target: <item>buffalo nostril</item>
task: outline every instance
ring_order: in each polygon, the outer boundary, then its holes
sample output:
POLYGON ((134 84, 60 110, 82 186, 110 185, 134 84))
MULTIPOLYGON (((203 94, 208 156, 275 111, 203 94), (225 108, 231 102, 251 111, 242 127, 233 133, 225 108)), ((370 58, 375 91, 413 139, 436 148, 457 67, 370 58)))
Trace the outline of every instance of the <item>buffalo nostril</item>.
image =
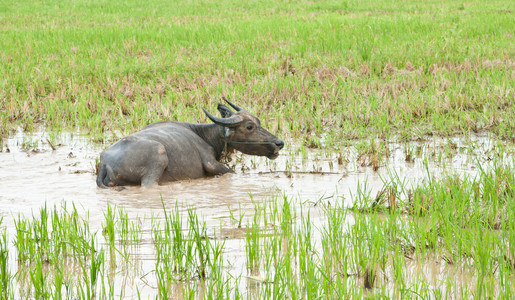
POLYGON ((282 149, 284 147, 284 143, 283 141, 279 139, 280 140, 275 141, 275 145, 280 149, 282 149))

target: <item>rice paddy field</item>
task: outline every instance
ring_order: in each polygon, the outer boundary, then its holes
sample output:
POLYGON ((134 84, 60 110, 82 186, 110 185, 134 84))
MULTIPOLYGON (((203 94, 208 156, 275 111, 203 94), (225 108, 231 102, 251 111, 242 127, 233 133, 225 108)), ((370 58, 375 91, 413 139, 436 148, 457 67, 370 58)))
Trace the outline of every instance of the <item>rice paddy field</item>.
POLYGON ((515 5, 514 1, 223 1, 22 1, 0 2, 0 265, 0 299, 239 299, 456 298, 513 298, 515 291, 515 5), (98 189, 95 182, 99 153, 115 141, 154 122, 166 120, 209 123, 201 108, 213 112, 224 96, 259 117, 263 126, 287 143, 276 161, 236 153, 226 162, 236 173, 211 178, 174 182, 153 188, 98 189))

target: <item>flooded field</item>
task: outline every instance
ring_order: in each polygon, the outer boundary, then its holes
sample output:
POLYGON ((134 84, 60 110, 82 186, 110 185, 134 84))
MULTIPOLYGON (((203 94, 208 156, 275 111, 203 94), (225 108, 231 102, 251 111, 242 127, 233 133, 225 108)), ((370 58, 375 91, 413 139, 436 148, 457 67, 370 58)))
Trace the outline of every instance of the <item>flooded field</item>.
MULTIPOLYGON (((95 294, 97 298, 180 298, 218 296, 261 298, 265 296, 309 297, 318 294, 333 298, 348 295, 418 295, 425 292, 432 297, 475 295, 477 285, 490 287, 477 293, 496 296, 502 288, 498 273, 481 273, 476 265, 474 252, 453 253, 453 247, 441 249, 427 241, 422 248, 413 228, 419 226, 427 236, 439 225, 428 213, 430 206, 410 204, 418 199, 432 199, 439 192, 427 193, 420 186, 436 187, 440 180, 464 180, 457 184, 473 184, 500 163, 507 168, 512 167, 510 147, 485 135, 450 138, 435 138, 424 142, 390 143, 379 141, 358 143, 339 152, 289 145, 275 161, 236 154, 229 163, 237 172, 219 177, 170 183, 153 189, 130 187, 121 190, 96 188, 95 164, 102 147, 81 135, 64 134, 53 136, 43 133, 28 135, 20 132, 4 141, 0 158, 0 208, 1 227, 6 237, 4 243, 7 280, 2 292, 16 297, 29 298, 60 293, 70 298, 87 298, 95 294), (52 243, 60 226, 71 218, 84 226, 82 244, 89 244, 85 253, 71 245, 67 252, 52 243), (35 245, 35 254, 23 248, 21 237, 35 245), (342 289, 329 289, 329 285, 339 285, 342 289), (40 234, 44 231, 48 236, 47 242, 40 234), (38 259, 43 261, 38 274, 38 259), (380 245, 370 246, 375 239, 380 245)), ((446 233, 441 231, 430 239, 435 243, 448 243, 446 233)), ((497 229, 507 226, 504 219, 492 220, 497 229)), ((500 253, 511 249, 503 243, 504 237, 499 237, 500 253)), ((496 260, 488 266, 501 270, 500 261, 496 260)), ((507 213, 500 208, 494 215, 507 213)), ((507 266, 513 261, 505 255, 507 266)))
POLYGON ((351 299, 356 298, 515 299, 515 69, 513 0, 461 2, 451 1, 153 1, 147 5, 129 1, 19 1, 0 10, 0 299, 351 299), (235 153, 227 163, 236 172, 219 177, 175 182, 148 189, 137 187, 99 189, 95 183, 99 153, 117 140, 152 123, 169 120, 193 123, 220 122, 202 111, 228 116, 230 112, 218 106, 225 98, 260 119, 260 126, 287 143, 275 161, 235 153))

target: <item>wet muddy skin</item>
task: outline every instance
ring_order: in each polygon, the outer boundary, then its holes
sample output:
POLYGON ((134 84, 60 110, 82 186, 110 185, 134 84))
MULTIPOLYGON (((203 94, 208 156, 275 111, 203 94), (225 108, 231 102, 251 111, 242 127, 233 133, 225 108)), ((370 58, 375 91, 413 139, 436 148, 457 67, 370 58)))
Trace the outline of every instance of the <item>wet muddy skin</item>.
MULTIPOLYGON (((388 144, 390 156, 383 158, 377 171, 358 155, 356 148, 350 148, 344 152, 344 163, 339 165, 338 154, 326 154, 321 150, 310 150, 304 158, 302 154, 296 154, 295 147, 287 149, 274 161, 237 154, 229 164, 235 167, 236 173, 210 178, 174 182, 151 189, 130 186, 121 190, 97 188, 95 181, 95 162, 103 147, 92 143, 87 137, 61 134, 51 144, 47 133, 28 135, 20 133, 4 141, 0 158, 0 218, 10 237, 15 237, 14 220, 20 216, 30 217, 36 215, 41 207, 58 207, 64 202, 73 202, 79 211, 88 216, 91 231, 101 230, 107 203, 124 208, 132 219, 142 223, 143 239, 141 246, 132 255, 134 264, 124 272, 115 272, 117 290, 126 285, 126 296, 135 296, 137 286, 143 298, 155 295, 155 277, 148 275, 143 281, 140 274, 147 274, 155 268, 155 252, 150 232, 152 218, 163 218, 163 204, 168 209, 172 209, 177 201, 182 214, 189 208, 194 208, 210 229, 223 227, 221 234, 225 241, 224 259, 231 262, 228 271, 234 274, 245 274, 245 226, 240 229, 230 217, 229 209, 237 217, 244 211, 243 225, 248 223, 254 212, 254 201, 286 196, 294 200, 295 205, 309 207, 314 225, 323 224, 321 204, 344 201, 345 205, 351 207, 358 185, 366 184, 374 196, 383 186, 383 178, 394 172, 409 182, 415 184, 427 178, 428 172, 437 176, 450 171, 460 173, 475 174, 477 159, 488 161, 488 152, 494 144, 486 136, 476 136, 470 140, 455 139, 450 150, 456 152, 442 160, 430 159, 427 170, 423 158, 446 151, 441 145, 446 144, 445 140, 411 143, 413 149, 422 148, 421 153, 412 160, 407 161, 406 144, 388 144), (470 156, 468 150, 471 143, 476 144, 470 156)), ((407 268, 419 269, 437 279, 443 271, 438 263, 420 266, 415 263, 407 268)), ((243 285, 251 290, 255 280, 251 279, 242 280, 243 285)), ((14 254, 10 258, 10 268, 15 272, 17 265, 14 254)), ((15 249, 11 244, 9 251, 15 253, 15 249)), ((458 276, 467 276, 460 272, 458 276)))

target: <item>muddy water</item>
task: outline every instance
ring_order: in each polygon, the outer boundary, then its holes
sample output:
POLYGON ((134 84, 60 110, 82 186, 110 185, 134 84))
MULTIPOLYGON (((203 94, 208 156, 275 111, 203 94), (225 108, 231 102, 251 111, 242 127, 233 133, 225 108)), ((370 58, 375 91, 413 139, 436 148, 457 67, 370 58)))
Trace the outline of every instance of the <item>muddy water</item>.
MULTIPOLYGON (((427 178, 428 174, 439 176, 446 171, 475 174, 477 160, 488 161, 489 152, 495 145, 487 136, 478 136, 467 139, 437 140, 423 143, 401 144, 388 144, 388 156, 375 163, 379 168, 375 171, 371 162, 373 158, 360 156, 356 148, 350 148, 340 153, 326 153, 321 150, 302 151, 294 147, 288 147, 276 161, 239 155, 235 156, 230 164, 234 165, 236 173, 213 178, 176 182, 145 190, 138 187, 129 187, 121 191, 98 189, 95 182, 95 162, 103 147, 92 143, 87 137, 67 133, 52 137, 45 133, 26 135, 21 132, 4 141, 0 158, 0 215, 11 239, 14 237, 14 221, 19 215, 28 217, 36 215, 41 207, 58 207, 64 202, 73 202, 80 212, 89 215, 91 231, 101 230, 107 203, 125 208, 131 217, 142 222, 144 234, 141 249, 134 258, 135 263, 130 267, 137 269, 137 274, 149 274, 155 268, 154 251, 150 236, 151 216, 161 216, 163 204, 170 210, 177 201, 182 212, 194 207, 209 227, 225 227, 225 259, 231 261, 230 272, 242 274, 245 268, 245 255, 244 240, 229 216, 229 208, 237 216, 243 212, 246 220, 253 214, 253 202, 277 195, 290 197, 298 205, 309 204, 316 213, 316 204, 342 201, 348 206, 352 205, 358 186, 365 186, 373 196, 383 187, 383 180, 393 173, 412 185, 427 178), (411 150, 413 158, 406 158, 411 150)), ((154 276, 142 277, 121 271, 116 273, 116 291, 126 287, 124 296, 133 297, 137 288, 144 297, 156 295, 154 276)), ((11 270, 16 271, 16 258, 11 255, 11 270)), ((324 223, 314 215, 314 225, 324 223)), ((249 288, 253 282, 242 282, 249 288)))
MULTIPOLYGON (((424 156, 434 156, 445 151, 437 143, 421 144, 423 153, 412 162, 406 162, 406 146, 391 144, 389 157, 379 162, 379 169, 375 171, 366 158, 359 159, 355 149, 343 153, 343 164, 339 165, 337 154, 327 154, 322 151, 312 151, 303 156, 287 150, 275 161, 241 155, 229 162, 235 166, 236 173, 213 178, 174 182, 149 190, 143 190, 138 187, 129 187, 121 191, 98 189, 95 182, 95 162, 103 147, 93 144, 86 136, 61 134, 52 142, 48 135, 43 133, 28 136, 19 133, 5 141, 0 156, 0 201, 2 209, 0 215, 7 221, 19 214, 29 215, 46 203, 49 207, 59 204, 64 200, 73 201, 91 213, 91 217, 101 216, 107 202, 123 206, 133 213, 146 213, 150 210, 162 208, 161 196, 166 204, 177 201, 200 210, 206 210, 207 215, 227 214, 227 206, 251 204, 251 197, 258 198, 279 192, 303 202, 308 201, 317 202, 340 198, 351 206, 358 185, 366 185, 374 195, 383 185, 383 180, 394 173, 414 184, 428 177, 428 172, 424 163, 424 156)), ((478 155, 469 155, 462 150, 438 162, 431 160, 428 164, 429 174, 438 176, 446 172, 476 173, 478 155)), ((483 153, 483 162, 489 159, 488 150, 493 144, 485 137, 477 137, 472 141, 454 141, 457 149, 466 149, 473 142, 476 146, 474 152, 483 153)))

